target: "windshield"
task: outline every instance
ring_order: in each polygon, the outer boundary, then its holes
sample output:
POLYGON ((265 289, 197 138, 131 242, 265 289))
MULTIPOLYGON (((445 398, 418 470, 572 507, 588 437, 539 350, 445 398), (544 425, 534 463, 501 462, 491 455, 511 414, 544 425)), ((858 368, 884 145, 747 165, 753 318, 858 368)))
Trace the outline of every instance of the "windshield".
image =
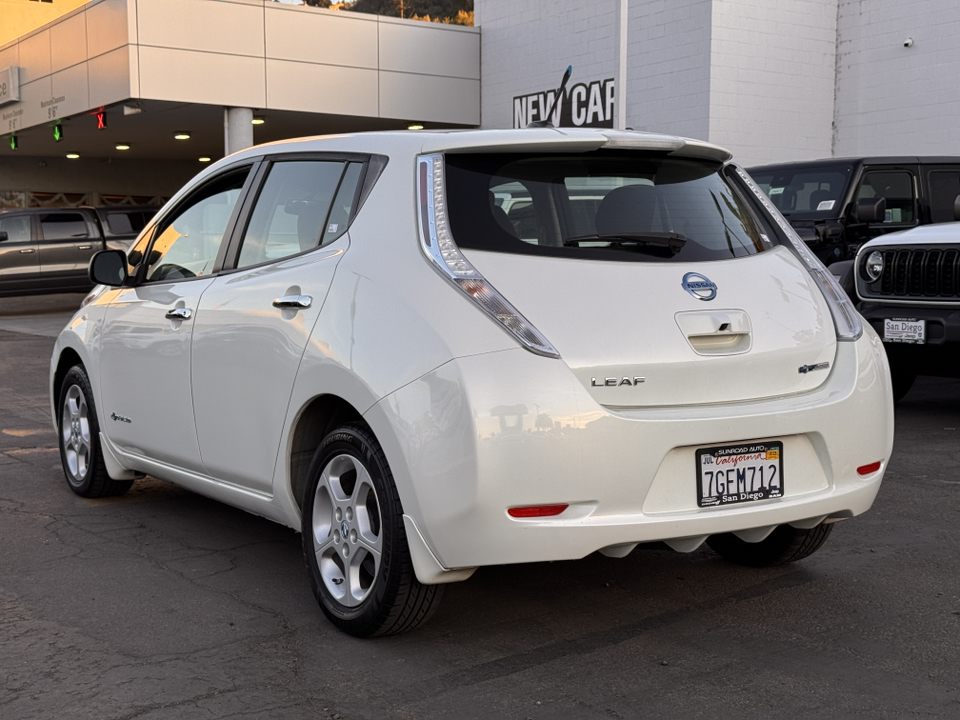
POLYGON ((668 157, 652 153, 599 151, 593 153, 558 155, 455 154, 446 156, 446 183, 451 229, 456 242, 461 248, 599 260, 656 262, 718 260, 755 254, 772 246, 771 237, 724 175, 720 163, 668 157))
POLYGON ((842 209, 840 205, 846 188, 852 173, 852 165, 833 165, 822 167, 800 167, 788 166, 759 168, 749 171, 751 176, 782 214, 788 216, 794 213, 820 213, 825 216, 830 215, 838 215, 842 209))

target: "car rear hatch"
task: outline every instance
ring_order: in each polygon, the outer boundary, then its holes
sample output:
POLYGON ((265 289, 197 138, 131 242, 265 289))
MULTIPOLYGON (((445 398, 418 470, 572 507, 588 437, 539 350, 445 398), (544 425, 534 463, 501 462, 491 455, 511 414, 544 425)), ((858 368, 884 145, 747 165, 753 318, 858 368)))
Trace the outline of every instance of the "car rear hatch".
POLYGON ((464 254, 493 286, 503 294, 549 340, 592 396, 602 405, 620 407, 701 404, 746 401, 808 391, 824 382, 836 351, 836 338, 829 308, 808 273, 785 247, 778 247, 760 254, 721 262, 680 264, 654 264, 576 261, 556 258, 539 258, 466 250, 464 254), (686 273, 695 273, 716 284, 716 296, 710 301, 701 300, 682 286, 686 273))
POLYGON ((445 181, 450 230, 466 267, 471 267, 555 349, 598 403, 610 407, 670 406, 750 401, 813 390, 826 380, 837 348, 831 310, 807 269, 789 248, 777 244, 769 221, 715 158, 678 158, 668 152, 600 151, 582 153, 447 154, 445 181))

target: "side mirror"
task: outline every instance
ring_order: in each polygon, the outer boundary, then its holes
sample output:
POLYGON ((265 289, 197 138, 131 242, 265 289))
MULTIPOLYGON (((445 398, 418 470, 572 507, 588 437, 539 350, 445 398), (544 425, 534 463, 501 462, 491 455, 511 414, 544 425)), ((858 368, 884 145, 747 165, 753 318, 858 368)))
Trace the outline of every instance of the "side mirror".
POLYGON ((864 198, 857 201, 855 212, 855 217, 858 222, 864 224, 883 222, 885 218, 886 204, 885 198, 880 197, 878 198, 864 198))
MULTIPOLYGON (((0 231, 0 242, 8 240, 8 233, 5 231, 0 231)), ((958 196, 958 200, 960 200, 960 196, 958 196)))
POLYGON ((125 284, 128 278, 127 269, 127 259, 123 252, 116 250, 105 250, 97 253, 92 257, 89 268, 89 279, 96 284, 101 284, 113 287, 119 287, 125 284))
POLYGON ((960 194, 955 199, 953 209, 953 215, 955 221, 960 221, 960 194))

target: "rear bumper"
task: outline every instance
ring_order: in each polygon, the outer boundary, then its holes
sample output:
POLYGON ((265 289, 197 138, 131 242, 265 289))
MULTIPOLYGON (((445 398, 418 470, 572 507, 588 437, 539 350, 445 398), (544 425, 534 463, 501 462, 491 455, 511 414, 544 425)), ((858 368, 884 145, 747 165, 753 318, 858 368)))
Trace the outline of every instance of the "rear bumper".
POLYGON ((580 558, 597 550, 641 542, 693 538, 691 549, 708 534, 858 515, 871 507, 892 449, 893 411, 888 367, 880 339, 868 329, 857 343, 840 343, 831 376, 814 392, 749 403, 614 411, 597 405, 563 362, 541 358, 519 349, 454 360, 385 398, 366 414, 391 463, 405 509, 439 563, 447 568, 580 558), (716 508, 697 508, 695 450, 699 447, 773 438, 784 440, 784 498, 716 508), (521 520, 509 517, 507 507, 567 503, 568 510, 554 518, 521 520), (855 468, 880 460, 881 470, 862 478, 855 468))
POLYGON ((922 319, 926 321, 926 342, 922 345, 898 343, 883 343, 894 370, 923 375, 934 375, 948 377, 960 377, 960 307, 910 306, 871 302, 862 302, 859 311, 882 338, 885 319, 900 318, 922 319))

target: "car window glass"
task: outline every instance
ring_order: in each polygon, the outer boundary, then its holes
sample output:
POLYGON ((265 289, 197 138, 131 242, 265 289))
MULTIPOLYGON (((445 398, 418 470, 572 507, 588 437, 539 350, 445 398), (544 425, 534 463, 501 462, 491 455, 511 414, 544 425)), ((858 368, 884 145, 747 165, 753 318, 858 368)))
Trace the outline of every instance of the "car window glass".
POLYGON ((325 245, 335 240, 345 233, 355 209, 354 204, 357 194, 357 188, 364 165, 358 162, 348 164, 326 223, 323 236, 320 245, 325 245))
MULTIPOLYGON (((611 190, 628 185, 641 185, 654 186, 650 178, 636 178, 626 177, 614 178, 592 177, 573 177, 564 178, 568 199, 568 224, 574 235, 596 233, 596 216, 603 199, 611 190)), ((521 226, 535 224, 531 214, 532 207, 520 205, 519 211, 521 216, 521 226)), ((660 208, 654 208, 655 222, 660 220, 660 208)))
POLYGON ((762 170, 751 172, 751 176, 780 212, 788 216, 795 212, 816 212, 837 214, 840 209, 840 202, 851 173, 851 165, 825 168, 762 170))
POLYGON ((915 222, 915 201, 913 177, 911 173, 904 171, 873 171, 865 174, 857 193, 857 200, 868 198, 876 198, 883 197, 886 201, 886 214, 883 222, 889 224, 907 224, 915 222))
POLYGON ((40 219, 43 239, 47 241, 68 241, 86 238, 89 236, 88 227, 83 215, 78 213, 54 213, 52 214, 41 215, 40 219))
POLYGON ((446 156, 448 210, 452 233, 459 246, 472 249, 595 260, 655 262, 679 262, 722 259, 755 254, 768 248, 772 242, 736 190, 721 173, 721 164, 707 161, 667 158, 657 154, 633 152, 603 153, 568 155, 543 155, 456 154, 446 156))
POLYGON ((0 231, 6 232, 8 236, 7 243, 25 243, 31 241, 30 222, 29 216, 24 216, 20 216, 4 217, 0 215, 0 231))
POLYGON ((107 212, 106 219, 109 231, 115 235, 135 235, 140 233, 152 217, 154 213, 150 211, 138 210, 140 211, 123 211, 107 212))
POLYGON ((244 234, 237 266, 241 268, 284 258, 317 247, 336 192, 344 172, 345 163, 341 161, 283 161, 272 164, 244 234))
POLYGON ((208 275, 212 270, 230 218, 249 172, 249 167, 219 178, 206 186, 164 220, 150 248, 145 279, 149 281, 176 280, 208 275))
POLYGON ((954 222, 954 201, 960 193, 960 171, 952 171, 934 171, 930 173, 930 203, 931 219, 933 223, 954 222))

